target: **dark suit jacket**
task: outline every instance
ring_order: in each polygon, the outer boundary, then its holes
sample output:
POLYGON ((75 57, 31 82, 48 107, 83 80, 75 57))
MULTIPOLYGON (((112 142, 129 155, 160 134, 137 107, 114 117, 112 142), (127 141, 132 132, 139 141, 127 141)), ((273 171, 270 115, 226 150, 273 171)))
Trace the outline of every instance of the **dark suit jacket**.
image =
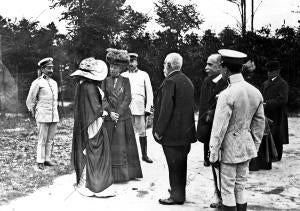
POLYGON ((156 132, 158 135, 163 136, 162 140, 158 141, 161 144, 167 146, 178 146, 187 145, 196 141, 195 132, 194 109, 194 87, 191 81, 185 74, 180 71, 177 71, 170 74, 163 82, 159 88, 155 96, 154 105, 153 135, 156 132))
POLYGON ((210 135, 212 127, 212 122, 216 105, 217 100, 216 95, 218 94, 228 86, 227 82, 222 79, 221 79, 216 83, 212 81, 213 79, 217 77, 218 76, 209 76, 204 79, 204 80, 201 87, 201 90, 199 106, 199 115, 197 127, 197 137, 200 142, 204 143, 208 143, 210 138, 210 135), (207 114, 211 116, 211 121, 206 121, 207 114))
MULTIPOLYGON (((101 89, 103 90, 105 96, 103 100, 103 104, 104 110, 106 110, 109 112, 115 112, 119 114, 119 120, 122 121, 120 120, 130 119, 132 115, 130 110, 129 105, 131 102, 131 91, 129 79, 121 76, 119 76, 116 84, 115 87, 113 86, 114 82, 114 80, 112 77, 108 77, 103 81, 101 89)), ((105 119, 107 120, 111 120, 109 116, 105 119)))
POLYGON ((270 80, 265 81, 263 84, 262 91, 265 104, 266 102, 265 109, 265 115, 274 122, 270 125, 272 134, 274 139, 274 142, 278 143, 287 144, 289 143, 288 128, 287 110, 288 94, 288 84, 284 79, 279 76, 274 81, 270 80))

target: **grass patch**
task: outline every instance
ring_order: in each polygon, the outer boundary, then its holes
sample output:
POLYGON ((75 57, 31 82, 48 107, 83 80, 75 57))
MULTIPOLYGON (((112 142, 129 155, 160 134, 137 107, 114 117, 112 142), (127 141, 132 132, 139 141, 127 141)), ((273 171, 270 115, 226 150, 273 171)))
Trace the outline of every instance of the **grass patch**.
POLYGON ((52 184, 54 179, 58 176, 71 173, 72 169, 70 161, 71 153, 73 118, 71 117, 62 119, 58 125, 52 156, 52 159, 57 165, 53 167, 47 168, 43 171, 38 170, 36 166, 37 129, 35 121, 31 119, 20 117, 1 117, 0 120, 0 177, 0 205, 7 203, 15 198, 23 196, 33 192, 38 188, 52 184))

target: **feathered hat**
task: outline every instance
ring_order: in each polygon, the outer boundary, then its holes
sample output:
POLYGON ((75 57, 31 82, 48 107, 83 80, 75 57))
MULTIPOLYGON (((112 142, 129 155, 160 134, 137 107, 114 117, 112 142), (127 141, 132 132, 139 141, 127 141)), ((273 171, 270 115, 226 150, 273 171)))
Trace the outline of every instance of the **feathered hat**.
POLYGON ((109 64, 122 65, 128 65, 130 61, 130 57, 127 51, 126 50, 122 50, 110 48, 108 48, 107 51, 106 60, 109 64))

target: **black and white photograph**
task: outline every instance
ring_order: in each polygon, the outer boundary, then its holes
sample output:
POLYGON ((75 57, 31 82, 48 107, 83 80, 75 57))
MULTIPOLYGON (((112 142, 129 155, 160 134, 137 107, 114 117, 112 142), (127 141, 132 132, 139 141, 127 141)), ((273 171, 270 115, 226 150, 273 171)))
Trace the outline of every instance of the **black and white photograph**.
POLYGON ((133 211, 293 211, 300 210, 300 0, 0 0, 0 211, 69 211, 82 210, 133 211))

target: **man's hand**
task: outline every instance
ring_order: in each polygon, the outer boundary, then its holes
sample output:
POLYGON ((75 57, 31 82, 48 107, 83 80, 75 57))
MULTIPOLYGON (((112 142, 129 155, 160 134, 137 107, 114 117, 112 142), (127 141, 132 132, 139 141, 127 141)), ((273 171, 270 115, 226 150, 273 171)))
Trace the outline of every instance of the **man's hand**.
POLYGON ((220 163, 221 162, 217 161, 213 163, 210 162, 211 165, 215 168, 219 168, 220 164, 220 163))
POLYGON ((213 152, 209 152, 209 159, 210 163, 214 163, 218 161, 219 159, 218 158, 218 154, 213 152))
POLYGON ((119 114, 114 112, 111 112, 110 115, 111 119, 116 122, 117 122, 119 118, 119 114))
POLYGON ((218 155, 217 153, 213 153, 209 152, 209 160, 211 165, 216 168, 219 168, 220 164, 219 160, 218 155))
POLYGON ((162 136, 159 136, 155 131, 154 136, 154 138, 159 141, 162 139, 162 136))
POLYGON ((209 123, 213 122, 214 110, 208 110, 206 113, 205 122, 209 123))

